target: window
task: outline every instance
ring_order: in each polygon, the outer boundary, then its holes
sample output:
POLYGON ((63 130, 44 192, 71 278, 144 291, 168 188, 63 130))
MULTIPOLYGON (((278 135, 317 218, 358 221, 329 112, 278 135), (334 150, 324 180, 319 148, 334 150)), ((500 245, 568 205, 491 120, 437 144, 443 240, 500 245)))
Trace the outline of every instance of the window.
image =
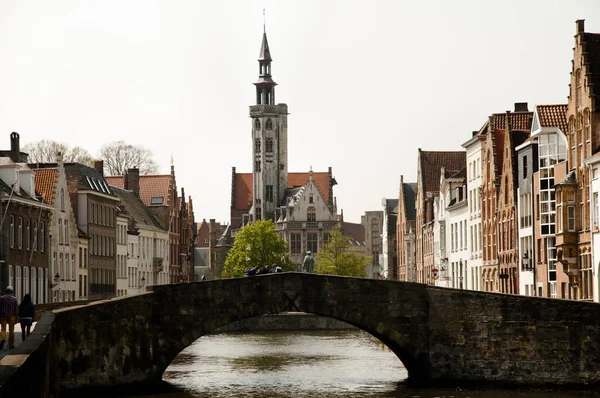
POLYGON ((256 130, 260 129, 261 125, 260 121, 259 119, 255 119, 254 125, 256 130))
POLYGON ((69 233, 68 224, 68 220, 64 220, 64 243, 65 245, 69 245, 69 233))
POLYGON ((527 166, 528 168, 527 160, 527 156, 523 156, 522 160, 523 162, 523 179, 526 179, 528 174, 528 171, 527 166))
POLYGON ((315 222, 316 220, 316 211, 315 207, 312 207, 312 206, 307 209, 307 221, 310 222, 315 222))
POLYGON ((61 189, 60 197, 60 201, 61 211, 65 211, 65 204, 64 189, 61 189))
POLYGON ((58 229, 59 235, 58 240, 58 244, 63 244, 63 234, 62 223, 62 219, 59 219, 58 222, 58 229))
POLYGON ((15 247, 15 233, 14 216, 11 215, 10 218, 10 247, 15 247))
POLYGON ((259 160, 255 161, 255 170, 256 172, 260 172, 261 170, 261 162, 262 161, 259 160))
POLYGON ((260 138, 256 138, 255 141, 255 154, 259 154, 261 151, 261 142, 260 138))
POLYGON ((268 130, 272 130, 273 128, 273 124, 271 119, 269 119, 271 118, 267 119, 266 124, 266 129, 268 130))
POLYGON ((262 209, 260 206, 256 208, 256 220, 261 220, 262 218, 262 209))
POLYGON ((159 205, 163 204, 164 198, 162 197, 152 197, 151 200, 151 205, 159 205))
POLYGON ((31 250, 31 222, 28 218, 26 221, 26 248, 27 250, 31 250))
POLYGON ((46 246, 46 239, 45 226, 45 222, 42 222, 41 225, 41 252, 45 252, 46 246))
POLYGON ((568 227, 568 231, 572 232, 575 231, 575 206, 568 206, 567 209, 568 227))
POLYGON ((314 200, 313 193, 310 193, 309 196, 309 203, 312 204, 314 203, 314 200))
POLYGON ((266 139, 266 152, 269 153, 273 152, 273 139, 269 137, 269 138, 266 139))
POLYGON ((293 254, 298 254, 302 252, 301 247, 301 234, 299 233, 291 233, 290 236, 290 252, 293 254))
POLYGON ((36 251, 37 251, 38 247, 38 222, 36 221, 34 221, 33 226, 33 250, 36 251))
POLYGON ((18 248, 21 249, 22 249, 23 243, 23 222, 22 217, 19 217, 18 222, 18 237, 17 235, 18 243, 18 248))
POLYGON ((307 251, 311 251, 313 254, 318 252, 318 234, 316 233, 308 233, 307 236, 307 251))
POLYGON ((266 201, 269 202, 273 202, 273 186, 271 185, 267 185, 266 188, 266 201))
POLYGON ((330 241, 330 233, 328 232, 324 232, 323 235, 323 245, 327 245, 330 241))

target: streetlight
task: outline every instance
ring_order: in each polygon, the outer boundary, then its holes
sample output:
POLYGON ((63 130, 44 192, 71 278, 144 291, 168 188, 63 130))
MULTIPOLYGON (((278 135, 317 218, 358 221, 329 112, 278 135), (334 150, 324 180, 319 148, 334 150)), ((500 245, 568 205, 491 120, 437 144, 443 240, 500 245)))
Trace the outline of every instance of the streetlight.
POLYGON ((531 269, 530 268, 529 264, 530 262, 530 258, 529 260, 528 252, 524 252, 522 257, 521 260, 522 269, 523 271, 531 269))

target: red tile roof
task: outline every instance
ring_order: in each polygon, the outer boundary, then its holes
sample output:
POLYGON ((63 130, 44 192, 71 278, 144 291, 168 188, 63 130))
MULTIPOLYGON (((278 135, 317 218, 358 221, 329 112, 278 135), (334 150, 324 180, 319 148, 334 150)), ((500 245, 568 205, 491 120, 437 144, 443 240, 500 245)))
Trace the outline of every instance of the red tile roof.
POLYGON ((458 172, 464 168, 466 164, 466 151, 442 151, 438 152, 434 151, 423 151, 419 150, 419 162, 424 192, 439 192, 440 182, 441 168, 445 166, 446 172, 453 174, 458 172))
MULTIPOLYGON (((141 175, 139 181, 140 197, 146 206, 151 206, 151 201, 152 197, 163 197, 163 201, 162 205, 167 205, 170 197, 172 177, 171 175, 141 175)), ((106 182, 110 185, 123 189, 124 189, 124 176, 110 176, 105 178, 106 182)))
MULTIPOLYGON (((509 122, 512 130, 517 130, 530 131, 533 114, 532 112, 512 112, 508 113, 509 117, 509 122)), ((492 129, 506 129, 506 113, 499 113, 493 114, 492 123, 492 129)))
POLYGON ((35 190, 42 195, 44 201, 49 204, 53 204, 53 198, 55 186, 57 168, 42 168, 40 169, 33 169, 34 172, 35 190))
POLYGON ((559 127, 563 133, 567 134, 567 104, 556 104, 552 105, 539 105, 536 107, 541 127, 559 127))
MULTIPOLYGON (((253 191, 252 178, 252 173, 235 173, 233 185, 234 185, 234 196, 232 206, 233 204, 234 209, 246 210, 251 208, 253 191)), ((326 202, 329 202, 329 179, 330 177, 328 172, 313 172, 313 180, 320 192, 326 202)), ((306 185, 310 178, 310 172, 293 172, 288 174, 288 188, 300 187, 306 185)))

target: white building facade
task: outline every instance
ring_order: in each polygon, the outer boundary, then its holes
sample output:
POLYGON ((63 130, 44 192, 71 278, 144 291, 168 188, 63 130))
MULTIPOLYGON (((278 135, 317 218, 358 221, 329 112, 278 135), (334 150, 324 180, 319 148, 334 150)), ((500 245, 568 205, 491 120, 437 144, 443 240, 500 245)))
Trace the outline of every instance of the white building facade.
POLYGON ((128 295, 128 276, 127 271, 128 267, 127 260, 127 238, 128 218, 124 215, 117 212, 116 248, 116 296, 119 297, 128 295))

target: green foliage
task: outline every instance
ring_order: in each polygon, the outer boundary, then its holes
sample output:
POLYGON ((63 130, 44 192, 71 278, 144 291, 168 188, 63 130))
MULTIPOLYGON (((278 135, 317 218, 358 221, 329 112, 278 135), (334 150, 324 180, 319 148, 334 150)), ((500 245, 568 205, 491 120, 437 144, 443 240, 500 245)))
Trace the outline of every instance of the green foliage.
POLYGON ((316 256, 316 263, 315 267, 316 273, 347 276, 362 277, 366 277, 366 266, 371 262, 371 258, 365 254, 357 253, 349 250, 350 246, 349 242, 350 238, 342 234, 340 228, 338 227, 331 231, 329 241, 316 256))
POLYGON ((227 256, 222 274, 223 277, 239 277, 244 275, 244 270, 249 267, 259 267, 266 266, 270 267, 274 264, 278 265, 285 271, 295 270, 295 267, 289 258, 287 243, 277 233, 271 220, 260 220, 246 226, 239 232, 235 238, 233 246, 227 256))

